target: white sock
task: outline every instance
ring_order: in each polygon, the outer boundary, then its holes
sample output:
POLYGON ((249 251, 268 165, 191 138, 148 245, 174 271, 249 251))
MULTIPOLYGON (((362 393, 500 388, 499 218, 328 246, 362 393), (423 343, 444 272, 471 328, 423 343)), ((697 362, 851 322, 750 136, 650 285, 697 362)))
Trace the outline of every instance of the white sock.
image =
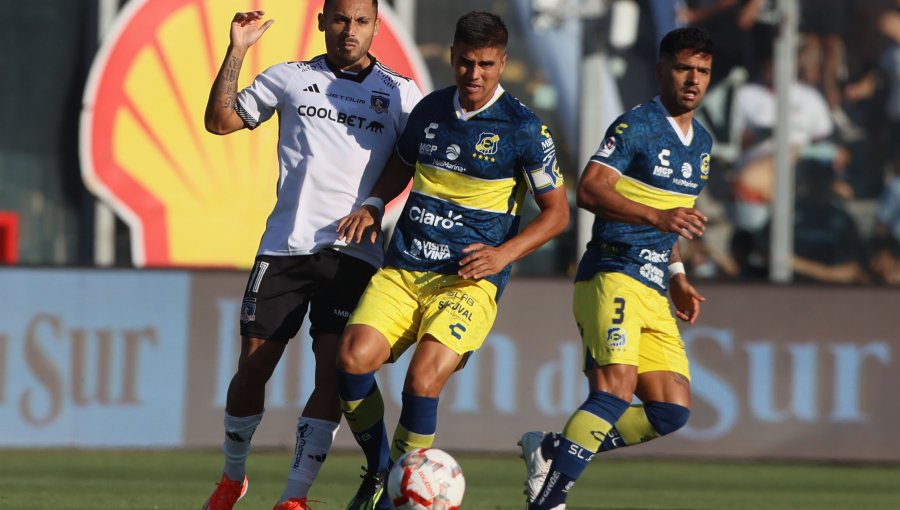
POLYGON ((340 424, 335 422, 300 416, 298 420, 295 451, 286 486, 280 501, 285 501, 291 498, 301 498, 306 496, 318 473, 333 442, 340 424))
POLYGON ((224 421, 225 436, 224 447, 225 465, 223 471, 230 480, 242 481, 246 474, 246 460, 250 451, 251 439, 264 413, 245 417, 230 416, 226 411, 224 421))

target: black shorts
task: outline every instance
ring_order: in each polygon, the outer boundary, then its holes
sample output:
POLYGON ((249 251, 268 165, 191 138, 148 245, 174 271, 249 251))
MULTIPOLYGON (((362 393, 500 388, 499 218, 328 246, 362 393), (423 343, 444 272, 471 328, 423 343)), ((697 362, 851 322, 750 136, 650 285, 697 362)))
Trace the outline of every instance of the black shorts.
POLYGON ((285 343, 297 334, 309 308, 310 334, 314 338, 319 334, 341 334, 358 301, 375 271, 375 267, 359 259, 331 250, 325 250, 311 255, 291 256, 257 256, 246 287, 240 313, 240 330, 242 336, 285 343))

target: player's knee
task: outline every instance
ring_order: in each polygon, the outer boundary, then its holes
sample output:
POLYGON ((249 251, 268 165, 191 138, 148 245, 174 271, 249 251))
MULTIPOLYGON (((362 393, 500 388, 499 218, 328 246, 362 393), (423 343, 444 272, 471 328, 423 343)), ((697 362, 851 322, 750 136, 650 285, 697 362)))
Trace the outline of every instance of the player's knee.
POLYGON ((233 379, 232 384, 244 390, 252 390, 261 388, 265 386, 271 375, 271 371, 259 369, 253 365, 248 364, 239 367, 233 379))
POLYGON ((243 337, 242 342, 242 347, 238 362, 238 367, 232 383, 244 389, 254 390, 263 387, 271 377, 278 364, 286 345, 280 342, 255 338, 243 337))
POLYGON ((342 371, 350 373, 366 373, 374 371, 377 367, 372 368, 370 359, 367 354, 367 350, 362 348, 353 348, 351 347, 346 349, 342 348, 338 353, 337 362, 337 368, 342 371))
POLYGON ((273 361, 268 359, 256 358, 239 359, 238 368, 232 383, 242 388, 250 390, 257 389, 264 387, 272 375, 277 365, 277 360, 273 361))
POLYGON ((410 369, 405 380, 404 387, 404 391, 413 395, 433 398, 439 396, 443 387, 445 381, 441 380, 435 376, 433 372, 427 373, 422 371, 418 371, 410 369))
POLYGON ((351 349, 341 349, 338 354, 337 359, 337 368, 342 371, 349 373, 365 373, 371 371, 362 369, 363 363, 360 353, 356 352, 351 349))
POLYGON ((664 402, 646 402, 644 405, 644 410, 648 420, 655 431, 661 435, 669 434, 683 427, 688 421, 690 414, 690 409, 680 405, 664 402))
POLYGON ((591 386, 599 389, 603 392, 613 395, 623 400, 630 402, 633 398, 638 378, 637 367, 633 365, 619 364, 613 364, 597 368, 596 370, 589 375, 591 386))
POLYGON ((371 335, 366 329, 355 326, 349 326, 342 337, 337 356, 337 368, 347 373, 365 373, 377 370, 390 357, 390 346, 380 335, 371 335))

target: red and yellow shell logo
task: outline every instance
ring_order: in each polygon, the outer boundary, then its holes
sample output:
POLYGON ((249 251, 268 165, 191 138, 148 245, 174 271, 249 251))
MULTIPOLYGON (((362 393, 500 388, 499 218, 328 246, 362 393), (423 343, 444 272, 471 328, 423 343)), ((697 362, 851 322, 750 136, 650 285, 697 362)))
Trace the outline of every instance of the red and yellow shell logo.
MULTIPOLYGON (((271 120, 252 133, 246 130, 222 137, 206 133, 202 119, 209 92, 229 42, 230 21, 236 11, 262 10, 277 23, 252 47, 244 63, 239 83, 243 88, 263 69, 282 61, 305 60, 325 52, 323 36, 317 27, 317 16, 322 6, 322 0, 131 0, 115 22, 94 62, 86 88, 81 123, 81 154, 83 179, 90 190, 110 206, 131 227, 133 259, 137 266, 249 267, 274 201, 277 176, 277 122, 271 120)), ((424 93, 432 87, 422 59, 384 2, 379 3, 380 28, 370 51, 398 73, 414 78, 424 93)))

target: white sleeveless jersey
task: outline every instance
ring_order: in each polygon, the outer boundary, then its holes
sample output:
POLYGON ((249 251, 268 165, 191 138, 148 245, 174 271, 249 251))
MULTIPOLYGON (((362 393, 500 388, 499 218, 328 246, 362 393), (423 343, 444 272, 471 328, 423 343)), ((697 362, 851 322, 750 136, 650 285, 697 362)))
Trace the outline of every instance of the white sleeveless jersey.
POLYGON ((331 65, 323 55, 306 62, 291 62, 274 65, 258 75, 251 85, 238 94, 237 112, 251 130, 278 112, 279 129, 277 201, 270 215, 257 254, 278 256, 311 254, 330 247, 380 267, 383 259, 382 243, 349 245, 337 239, 336 225, 339 219, 357 209, 370 192, 389 158, 413 108, 422 96, 416 84, 373 59, 373 65, 358 74, 345 73, 331 65))

